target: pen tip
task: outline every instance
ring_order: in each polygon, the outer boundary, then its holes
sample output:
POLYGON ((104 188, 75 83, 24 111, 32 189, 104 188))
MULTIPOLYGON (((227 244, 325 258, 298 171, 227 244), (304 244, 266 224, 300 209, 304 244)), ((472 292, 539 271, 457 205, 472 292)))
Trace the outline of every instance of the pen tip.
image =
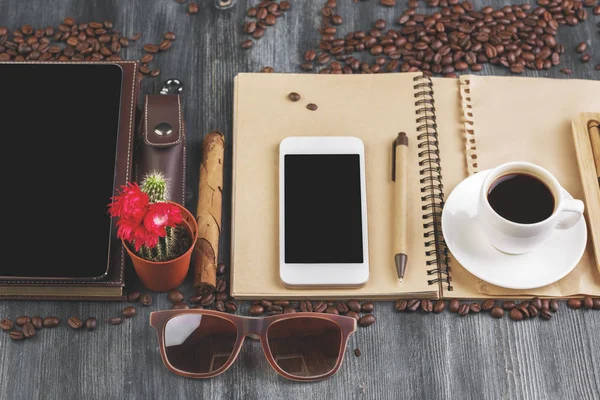
POLYGON ((399 278, 399 283, 402 283, 403 282, 403 278, 399 278))

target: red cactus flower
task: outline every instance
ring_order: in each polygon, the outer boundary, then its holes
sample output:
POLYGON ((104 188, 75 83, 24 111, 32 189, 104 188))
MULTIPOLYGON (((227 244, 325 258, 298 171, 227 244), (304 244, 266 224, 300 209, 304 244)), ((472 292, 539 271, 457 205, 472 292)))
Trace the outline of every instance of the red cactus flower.
POLYGON ((109 214, 113 217, 118 217, 122 219, 129 219, 140 223, 146 214, 149 203, 149 198, 147 194, 141 190, 137 183, 128 183, 122 187, 122 189, 118 195, 112 197, 112 201, 109 205, 109 214))
POLYGON ((159 202, 151 204, 148 208, 148 211, 145 216, 143 222, 146 229, 153 234, 160 237, 164 237, 166 234, 166 227, 173 227, 182 222, 182 218, 180 210, 174 205, 170 203, 159 202))

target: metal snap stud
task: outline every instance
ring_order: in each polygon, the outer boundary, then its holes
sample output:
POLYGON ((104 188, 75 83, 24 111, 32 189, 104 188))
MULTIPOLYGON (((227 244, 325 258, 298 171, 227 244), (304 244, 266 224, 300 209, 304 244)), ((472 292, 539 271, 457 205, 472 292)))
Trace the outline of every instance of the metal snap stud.
POLYGON ((159 136, 167 136, 173 133, 173 129, 171 125, 165 122, 157 124, 154 130, 155 134, 159 136))

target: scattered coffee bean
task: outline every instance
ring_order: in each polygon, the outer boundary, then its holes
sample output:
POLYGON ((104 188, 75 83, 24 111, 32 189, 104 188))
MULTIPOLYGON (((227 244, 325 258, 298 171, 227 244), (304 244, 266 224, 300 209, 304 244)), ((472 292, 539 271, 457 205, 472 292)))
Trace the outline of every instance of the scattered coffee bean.
POLYGON ((302 312, 312 312, 313 310, 313 306, 311 301, 310 301, 305 300, 300 302, 300 308, 302 312))
POLYGON ((551 301, 550 299, 550 310, 553 312, 557 312, 559 308, 559 304, 557 300, 556 299, 552 299, 551 301))
POLYGON ((356 357, 360 357, 362 353, 361 352, 359 348, 355 348, 354 353, 356 357))
POLYGON ((498 306, 494 306, 491 310, 490 314, 491 314, 492 317, 497 318, 501 318, 503 317, 505 312, 504 309, 498 306))
POLYGON ((361 317, 358 322, 358 325, 362 327, 367 327, 373 324, 375 321, 376 320, 374 315, 372 314, 368 314, 361 317))
POLYGON ((578 53, 582 53, 586 51, 587 47, 587 43, 583 42, 580 42, 576 47, 576 52, 578 53))
POLYGON ((552 313, 548 310, 546 309, 542 309, 540 312, 540 318, 542 318, 544 320, 548 320, 552 317, 552 313))
POLYGON ((173 32, 169 32, 171 31, 164 33, 163 38, 169 40, 173 41, 176 40, 176 34, 173 32))
POLYGON ((295 92, 291 92, 288 96, 288 98, 292 101, 296 102, 296 101, 300 100, 301 96, 297 93, 295 92))
POLYGON ((168 301, 172 303, 178 303, 183 301, 184 300, 184 296, 182 292, 178 290, 172 290, 172 291, 168 293, 168 301))
POLYGON ((521 309, 517 308, 512 308, 511 310, 510 308, 509 317, 514 321, 522 321, 524 318, 524 314, 523 314, 521 309))
POLYGON ((570 75, 572 74, 572 70, 569 68, 564 68, 560 69, 560 72, 566 75, 570 75))
POLYGON ((242 49, 246 49, 245 50, 252 48, 254 43, 251 39, 244 40, 241 44, 242 49))
POLYGON ((504 310, 508 311, 513 309, 516 307, 516 303, 513 301, 504 301, 502 306, 504 310))
POLYGON ((596 310, 600 310, 600 298, 594 298, 593 301, 593 309, 596 310))
POLYGON ((582 305, 582 301, 579 299, 569 299, 567 302, 567 306, 572 309, 580 309, 582 305))
POLYGON ((347 304, 343 302, 339 302, 335 305, 339 313, 344 314, 348 312, 349 310, 347 304))
POLYGON ((589 296, 585 296, 582 302, 583 308, 588 309, 592 309, 594 305, 594 303, 593 299, 589 296))
POLYGON ((433 311, 433 305, 431 301, 429 300, 422 300, 421 303, 421 308, 422 312, 427 313, 429 313, 433 311))
POLYGON ((267 309, 267 314, 270 316, 283 314, 283 308, 280 306, 273 305, 267 309))
POLYGON ((357 312, 357 313, 361 311, 361 307, 360 303, 356 300, 351 300, 347 301, 347 308, 352 311, 357 312))
POLYGON ((581 56, 581 61, 584 63, 586 63, 590 61, 592 57, 591 54, 587 53, 581 56))
POLYGON ((295 313, 297 312, 295 308, 291 307, 285 307, 283 311, 284 314, 288 314, 295 313))
POLYGON ((459 312, 458 311, 460 307, 460 303, 458 299, 451 299, 449 305, 449 311, 453 313, 459 312))
POLYGON ((265 67, 260 71, 263 73, 273 73, 275 72, 273 68, 269 66, 265 67))
POLYGON ((97 323, 97 319, 94 317, 90 317, 85 320, 85 329, 88 331, 92 331, 96 329, 97 323))
POLYGON ((258 316, 263 314, 264 313, 264 309, 262 306, 258 305, 254 305, 250 307, 249 312, 252 316, 258 316))
POLYGON ((530 302, 530 304, 537 308, 539 310, 543 308, 542 304, 542 300, 538 297, 534 297, 530 302))
POLYGON ((233 301, 227 301, 225 304, 225 308, 227 312, 233 313, 236 312, 237 308, 237 304, 233 301))
POLYGON ((273 304, 273 302, 269 300, 262 300, 259 304, 265 308, 271 307, 273 304))
POLYGON ((445 310, 446 304, 444 300, 443 300, 439 300, 434 304, 433 311, 435 313, 440 313, 445 310))
POLYGON ((469 306, 470 312, 477 313, 479 313, 481 310, 481 305, 478 303, 471 303, 469 306))
POLYGON ((406 310, 408 303, 406 300, 400 299, 402 300, 397 300, 395 304, 395 309, 398 311, 402 312, 406 310))
POLYGON ((34 326, 30 321, 23 326, 23 333, 26 338, 32 338, 34 335, 35 337, 36 330, 34 326))
POLYGON ((550 308, 550 301, 547 299, 542 299, 541 304, 542 302, 542 306, 541 309, 549 310, 550 308))
POLYGON ((137 311, 135 307, 131 306, 127 307, 122 310, 122 315, 127 318, 130 318, 136 315, 137 311))
POLYGON ((113 317, 111 318, 110 318, 106 321, 111 325, 118 325, 122 323, 123 321, 124 320, 120 317, 113 317))
POLYGON ((224 263, 219 263, 217 266, 217 275, 220 276, 224 275, 225 271, 225 267, 226 268, 224 263))
POLYGON ((42 329, 43 327, 43 321, 41 317, 39 316, 34 316, 33 318, 32 316, 31 322, 36 329, 42 329))
POLYGON ((26 323, 31 322, 31 318, 27 316, 21 316, 16 319, 16 324, 21 327, 25 325, 26 323))
POLYGON ((490 311, 495 305, 495 300, 491 299, 486 299, 488 300, 485 300, 481 307, 481 310, 484 311, 490 311))
POLYGON ((16 341, 24 339, 24 334, 22 331, 16 330, 11 330, 9 333, 11 339, 16 341))
POLYGON ((147 307, 148 306, 152 305, 153 301, 152 297, 150 294, 146 293, 142 293, 140 296, 139 301, 142 305, 147 307))
POLYGON ((420 308, 421 302, 419 299, 412 299, 408 301, 408 302, 406 310, 408 312, 414 312, 418 310, 420 308))
POLYGON ((67 321, 68 325, 73 329, 80 329, 83 325, 83 323, 80 318, 76 316, 71 316, 73 317, 69 317, 67 321))
POLYGON ((10 319, 6 318, 5 318, 1 320, 0 321, 0 329, 5 330, 3 331, 8 331, 12 329, 14 325, 12 321, 10 319))
POLYGON ((361 307, 361 311, 364 313, 372 313, 374 310, 374 304, 371 302, 365 302, 367 303, 363 303, 361 307))
POLYGON ((53 328, 59 325, 60 321, 59 318, 58 318, 54 316, 50 316, 43 319, 43 326, 46 328, 53 328))
POLYGON ((202 299, 203 296, 199 294, 200 295, 193 296, 189 298, 189 302, 193 304, 199 304, 202 299))
POLYGON ((319 108, 318 107, 316 104, 310 103, 305 107, 309 110, 314 111, 315 111, 319 108))
POLYGON ((325 302, 321 301, 317 301, 313 303, 313 311, 319 313, 324 312, 327 307, 327 305, 325 302))
POLYGON ((360 317, 358 313, 353 311, 348 311, 346 314, 346 316, 351 317, 357 320, 358 322, 360 319, 360 317))
POLYGON ((530 304, 527 308, 528 311, 531 318, 536 318, 539 313, 539 309, 532 304, 530 304))
POLYGON ((463 303, 465 304, 461 304, 458 310, 458 314, 461 316, 465 316, 469 314, 470 310, 470 308, 469 304, 463 303))
POLYGON ((138 302, 140 298, 141 294, 140 292, 136 291, 132 292, 130 292, 127 296, 128 301, 131 302, 138 302))
POLYGON ((339 312, 337 308, 333 306, 330 306, 325 309, 325 313, 337 315, 339 315, 339 312))
POLYGON ((189 15, 193 15, 198 14, 199 10, 199 7, 197 3, 195 2, 190 2, 187 7, 188 13, 189 15))
MULTIPOLYGON (((176 303, 171 306, 171 309, 179 309, 177 310, 189 309, 189 305, 184 302, 178 302, 180 303, 176 303)), ((211 304, 213 303, 211 303, 206 305, 207 306, 211 304)), ((204 306, 204 304, 200 304, 204 306)), ((213 297, 214 299, 214 296, 213 297)))

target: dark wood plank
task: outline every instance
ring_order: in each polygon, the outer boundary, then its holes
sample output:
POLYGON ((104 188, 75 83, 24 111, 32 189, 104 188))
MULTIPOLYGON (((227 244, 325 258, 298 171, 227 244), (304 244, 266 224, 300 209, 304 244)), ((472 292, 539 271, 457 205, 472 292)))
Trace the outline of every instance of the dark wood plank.
MULTIPOLYGON (((345 361, 339 373, 327 381, 311 384, 298 384, 279 377, 266 362, 259 344, 249 340, 235 365, 221 377, 207 381, 184 379, 169 373, 162 365, 155 336, 148 324, 149 311, 169 308, 166 296, 156 294, 153 306, 139 309, 138 315, 120 326, 108 326, 103 321, 120 313, 124 303, 0 301, 0 317, 16 318, 20 315, 58 315, 63 321, 61 328, 42 330, 33 340, 14 344, 5 333, 0 335, 0 398, 31 399, 111 399, 182 398, 242 399, 317 398, 344 399, 365 398, 388 399, 447 398, 476 399, 594 399, 600 392, 600 349, 597 345, 597 331, 600 324, 600 313, 566 310, 565 305, 549 323, 538 319, 517 324, 507 319, 495 320, 486 315, 470 315, 464 318, 448 313, 438 315, 398 314, 390 302, 377 303, 375 314, 378 320, 374 326, 360 329, 351 339, 345 361), (96 316, 100 322, 96 332, 72 331, 65 323, 69 315, 96 316), (358 347, 364 353, 358 358, 351 352, 358 347)), ((215 128, 226 133, 225 199, 231 195, 232 82, 237 71, 259 71, 266 66, 273 66, 277 72, 299 72, 303 51, 318 44, 319 11, 324 2, 295 1, 292 10, 249 51, 240 50, 246 1, 240 1, 227 11, 216 10, 211 0, 201 2, 199 15, 186 15, 186 7, 171 0, 154 1, 132 0, 113 1, 43 0, 0 0, 0 25, 14 28, 28 22, 36 26, 56 25, 67 15, 83 20, 111 19, 126 35, 142 32, 143 39, 123 53, 126 58, 139 58, 142 43, 158 41, 162 33, 172 30, 179 36, 170 51, 159 56, 155 64, 163 72, 158 79, 144 81, 141 94, 158 91, 164 79, 175 76, 185 83, 184 109, 188 132, 190 194, 187 205, 192 209, 196 206, 201 137, 215 128)), ((541 73, 527 71, 526 75, 568 78, 599 79, 600 75, 592 67, 600 61, 596 53, 592 62, 582 65, 574 51, 576 43, 587 40, 592 49, 598 49, 597 17, 590 17, 586 23, 573 28, 561 27, 558 39, 567 49, 562 64, 575 70, 571 77, 562 76, 557 68, 541 73)), ((391 25, 405 5, 389 9, 379 6, 377 1, 338 0, 339 13, 345 19, 340 32, 370 28, 373 21, 381 16, 391 25)), ((229 239, 230 207, 227 201, 223 213, 225 232, 220 248, 223 261, 229 262, 229 239)), ((504 69, 486 66, 480 74, 507 75, 504 69)), ((128 289, 142 289, 133 273, 128 271, 128 289)), ((192 293, 191 280, 182 287, 187 296, 192 293)), ((501 6, 509 2, 492 1, 492 5, 501 6)), ((485 2, 477 0, 476 9, 485 2)))

